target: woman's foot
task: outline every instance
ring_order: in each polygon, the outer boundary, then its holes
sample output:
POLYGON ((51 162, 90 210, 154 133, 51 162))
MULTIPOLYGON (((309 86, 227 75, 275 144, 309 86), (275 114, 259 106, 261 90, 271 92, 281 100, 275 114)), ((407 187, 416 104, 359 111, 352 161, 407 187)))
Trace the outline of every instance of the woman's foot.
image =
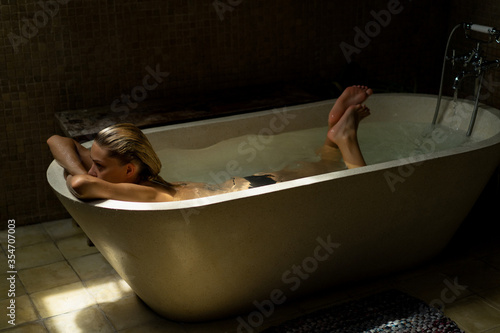
POLYGON ((347 108, 347 109, 340 119, 327 133, 327 138, 340 149, 345 163, 350 168, 358 167, 366 165, 360 150, 357 138, 357 131, 360 121, 370 115, 370 111, 365 105, 353 105, 347 108))
POLYGON ((357 131, 360 121, 370 115, 370 110, 364 105, 351 105, 346 111, 337 123, 328 131, 327 136, 329 140, 338 145, 338 143, 352 138, 357 136, 357 131))
POLYGON ((373 90, 365 86, 361 86, 353 86, 346 88, 339 98, 338 98, 329 114, 328 121, 329 128, 335 125, 341 118, 344 113, 349 107, 353 105, 362 104, 367 98, 373 94, 373 90))

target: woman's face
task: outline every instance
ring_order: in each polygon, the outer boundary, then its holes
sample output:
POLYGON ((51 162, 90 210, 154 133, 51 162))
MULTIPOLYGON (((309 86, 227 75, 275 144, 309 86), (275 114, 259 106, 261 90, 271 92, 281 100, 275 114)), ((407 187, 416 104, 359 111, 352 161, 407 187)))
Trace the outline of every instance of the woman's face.
POLYGON ((100 146, 95 142, 94 142, 91 148, 91 153, 90 153, 93 163, 87 174, 112 183, 125 183, 134 182, 136 174, 135 173, 135 165, 128 163, 123 165, 119 159, 113 157, 109 157, 109 153, 107 149, 100 146))

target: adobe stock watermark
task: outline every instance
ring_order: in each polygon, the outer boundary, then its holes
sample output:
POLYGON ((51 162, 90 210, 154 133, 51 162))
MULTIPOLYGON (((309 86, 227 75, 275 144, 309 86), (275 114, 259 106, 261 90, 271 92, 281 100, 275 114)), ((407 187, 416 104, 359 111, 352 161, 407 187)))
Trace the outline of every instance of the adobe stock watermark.
POLYGON ((142 84, 138 85, 131 89, 130 94, 122 94, 119 99, 116 99, 112 102, 110 107, 112 112, 121 113, 120 117, 123 119, 129 113, 130 109, 134 109, 138 107, 139 103, 140 103, 146 99, 148 95, 148 91, 151 91, 157 88, 160 84, 164 82, 164 79, 171 74, 168 72, 164 72, 160 71, 160 65, 156 64, 154 71, 150 66, 146 66, 145 70, 149 73, 142 78, 142 84))
POLYGON ((355 34, 352 45, 344 41, 340 43, 340 48, 348 64, 351 63, 353 54, 358 54, 371 43, 372 39, 380 35, 382 28, 386 28, 391 22, 393 16, 401 13, 404 9, 399 0, 389 0, 387 4, 387 9, 384 9, 377 12, 373 10, 370 13, 374 20, 367 22, 363 30, 357 26, 354 28, 355 34))
MULTIPOLYGON (((259 152, 263 151, 266 147, 271 144, 274 139, 274 135, 281 133, 285 130, 287 126, 291 124, 291 121, 295 119, 297 115, 289 113, 286 107, 285 108, 272 110, 274 115, 269 121, 268 125, 260 129, 257 134, 248 135, 237 147, 237 153, 241 156, 246 157, 244 161, 250 163, 257 158, 259 152)), ((227 161, 222 170, 215 171, 211 170, 208 174, 215 184, 221 184, 231 179, 236 176, 240 175, 243 169, 239 161, 233 159, 228 161, 227 161)), ((181 213, 186 223, 190 224, 190 216, 199 214, 201 209, 200 207, 196 208, 182 209, 181 213)), ((271 171, 273 170, 262 170, 264 172, 271 171)))
POLYGON ((9 288, 7 291, 7 296, 9 300, 8 306, 6 307, 7 311, 8 323, 13 326, 17 325, 16 324, 16 277, 17 273, 16 260, 16 219, 8 219, 7 240, 7 250, 6 248, 7 256, 7 271, 8 277, 5 279, 9 282, 7 284, 9 288))
MULTIPOLYGON (((423 164, 425 159, 424 155, 434 153, 437 149, 438 145, 443 143, 449 139, 449 134, 441 128, 436 127, 424 138, 414 140, 416 147, 410 154, 408 158, 399 159, 405 163, 397 168, 397 172, 387 171, 384 172, 384 177, 392 193, 396 192, 396 186, 405 182, 416 170, 416 168, 423 164)), ((471 113, 472 109, 468 111, 463 108, 463 105, 473 107, 473 105, 457 103, 455 106, 455 113, 446 113, 442 122, 451 128, 458 129, 464 121, 470 121, 471 113)), ((500 86, 499 82, 493 81, 491 73, 488 77, 483 79, 483 88, 487 90, 479 96, 480 100, 486 100, 495 92, 495 88, 500 86)), ((474 98, 474 95, 467 98, 474 98)))
POLYGON ((53 0, 43 1, 41 0, 35 3, 40 9, 36 11, 31 19, 25 18, 27 17, 21 19, 22 25, 20 29, 20 34, 18 34, 11 32, 7 35, 16 55, 19 51, 19 47, 29 42, 30 39, 38 35, 40 29, 44 28, 55 15, 57 15, 60 9, 60 5, 66 5, 71 0, 53 0))
POLYGON ((227 11, 231 12, 244 1, 242 0, 223 0, 225 1, 219 0, 215 0, 211 3, 214 8, 220 20, 223 21, 224 19, 224 15, 227 11))
MULTIPOLYGON (((274 115, 270 120, 267 127, 263 127, 256 135, 248 135, 245 140, 240 143, 237 148, 237 151, 240 156, 246 157, 245 161, 249 163, 255 160, 259 152, 263 151, 266 147, 271 144, 274 139, 274 135, 282 133, 292 120, 296 118, 296 115, 288 113, 288 110, 286 108, 273 110, 274 115)), ((214 180, 216 184, 222 183, 241 173, 242 169, 240 163, 236 160, 229 160, 225 166, 225 170, 219 171, 218 172, 210 171, 209 174, 212 180, 214 180)), ((265 172, 272 170, 261 170, 265 172)))
POLYGON ((396 185, 399 183, 403 183, 415 172, 416 168, 424 163, 425 155, 436 151, 436 145, 443 143, 448 139, 448 135, 442 128, 434 128, 430 134, 424 140, 415 139, 416 146, 418 147, 411 152, 409 157, 400 159, 404 164, 399 166, 396 173, 389 171, 384 171, 384 177, 392 193, 396 192, 396 185))
MULTIPOLYGON (((300 264, 295 264, 289 269, 284 272, 281 277, 282 282, 287 285, 290 291, 295 291, 299 289, 303 281, 307 280, 318 268, 320 263, 328 260, 335 250, 339 248, 341 244, 332 242, 331 235, 328 235, 326 240, 318 236, 316 240, 318 244, 315 248, 311 256, 304 258, 300 264)), ((264 322, 265 318, 269 318, 274 312, 276 307, 286 302, 287 298, 283 289, 274 289, 269 293, 269 298, 261 301, 256 300, 252 302, 256 309, 250 313, 244 318, 240 316, 237 319, 239 324, 237 328, 237 333, 253 333, 255 328, 260 327, 264 322)))
POLYGON ((459 284, 458 281, 458 277, 455 277, 453 281, 449 279, 443 280, 443 283, 446 287, 441 290, 439 299, 438 297, 429 302, 430 306, 439 310, 442 311, 444 310, 446 306, 456 301, 458 297, 462 294, 467 290, 468 286, 459 284))

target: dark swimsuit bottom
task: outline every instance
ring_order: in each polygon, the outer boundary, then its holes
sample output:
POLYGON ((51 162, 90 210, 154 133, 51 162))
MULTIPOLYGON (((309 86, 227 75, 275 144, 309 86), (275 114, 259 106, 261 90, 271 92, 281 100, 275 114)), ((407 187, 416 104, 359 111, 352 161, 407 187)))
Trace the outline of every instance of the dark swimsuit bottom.
POLYGON ((251 176, 245 177, 243 178, 250 182, 250 187, 248 188, 252 188, 273 184, 277 183, 274 179, 270 178, 272 176, 268 175, 264 175, 260 176, 251 176))

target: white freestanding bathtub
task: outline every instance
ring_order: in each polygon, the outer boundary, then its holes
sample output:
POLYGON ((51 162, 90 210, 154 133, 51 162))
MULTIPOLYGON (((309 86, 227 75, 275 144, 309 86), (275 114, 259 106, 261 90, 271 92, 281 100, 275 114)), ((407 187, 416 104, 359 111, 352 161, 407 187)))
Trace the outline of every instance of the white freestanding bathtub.
MULTIPOLYGON (((479 111, 472 137, 478 141, 467 146, 415 156, 354 169, 334 172, 222 195, 177 202, 153 203, 136 203, 111 200, 84 202, 74 198, 66 188, 62 168, 54 161, 47 170, 48 181, 65 207, 108 261, 143 301, 158 313, 173 320, 190 321, 210 320, 251 311, 264 311, 289 299, 343 283, 409 267, 432 257, 443 249, 471 208, 500 161, 500 111, 483 105, 479 111)), ((326 101, 311 104, 144 130, 154 147, 203 148, 224 139, 252 133, 264 135, 326 125, 327 115, 334 101, 326 101)), ((437 97, 425 95, 384 94, 371 96, 367 103, 373 114, 363 121, 402 121, 431 123, 437 97)), ((444 99, 438 123, 467 128, 472 107, 468 102, 460 101, 468 112, 453 113, 450 99, 444 99)), ((439 132, 430 137, 436 141, 444 139, 439 132)))

